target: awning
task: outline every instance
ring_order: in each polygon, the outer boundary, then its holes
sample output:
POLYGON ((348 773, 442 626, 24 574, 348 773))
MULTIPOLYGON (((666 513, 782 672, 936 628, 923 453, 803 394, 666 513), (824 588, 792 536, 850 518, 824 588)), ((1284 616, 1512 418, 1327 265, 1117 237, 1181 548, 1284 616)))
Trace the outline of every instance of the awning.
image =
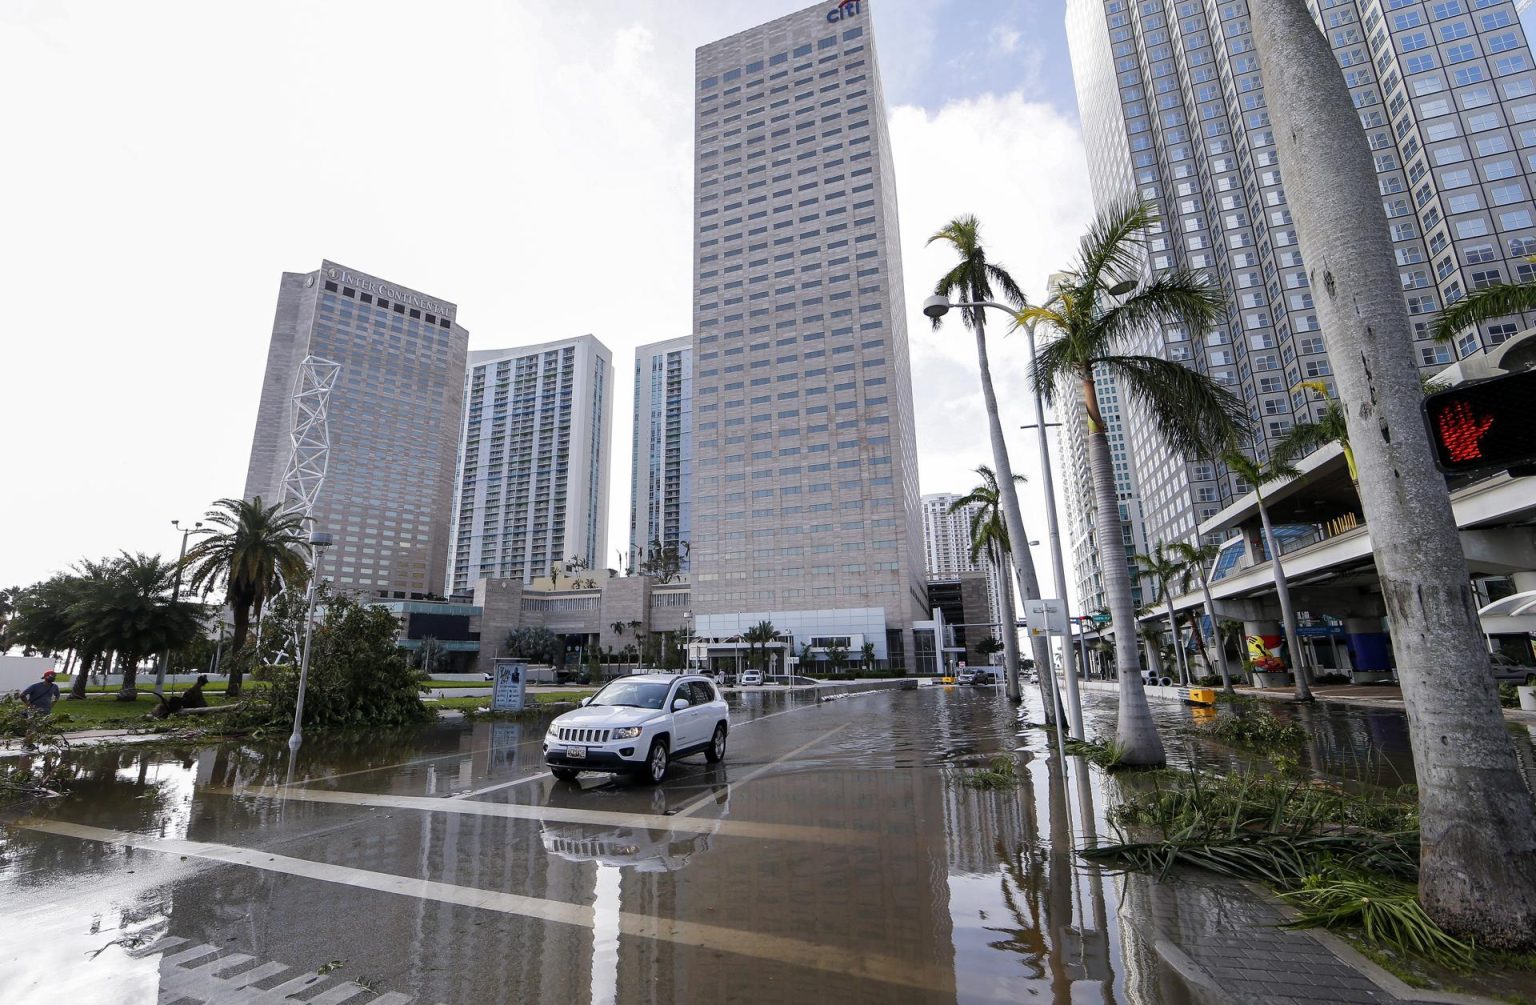
POLYGON ((1482 624, 1484 634, 1503 634, 1536 633, 1536 590, 1513 594, 1483 607, 1479 612, 1482 624))

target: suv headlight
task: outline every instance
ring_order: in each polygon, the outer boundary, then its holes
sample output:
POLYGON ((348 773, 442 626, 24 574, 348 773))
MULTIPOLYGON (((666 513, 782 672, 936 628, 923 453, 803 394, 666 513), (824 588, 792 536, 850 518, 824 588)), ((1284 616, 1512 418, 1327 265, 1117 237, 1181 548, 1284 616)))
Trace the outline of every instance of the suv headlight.
POLYGON ((615 729, 612 734, 613 739, 625 739, 639 737, 644 730, 640 727, 633 727, 623 727, 615 729))

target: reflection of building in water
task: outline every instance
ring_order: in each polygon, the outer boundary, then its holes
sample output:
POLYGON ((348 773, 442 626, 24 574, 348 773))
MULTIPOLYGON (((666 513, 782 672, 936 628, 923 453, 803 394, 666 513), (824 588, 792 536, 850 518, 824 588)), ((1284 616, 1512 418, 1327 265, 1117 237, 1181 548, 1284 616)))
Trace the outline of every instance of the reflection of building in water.
POLYGON ((946 785, 942 791, 944 803, 944 828, 947 840, 949 870, 954 873, 992 875, 997 873, 1002 862, 1018 853, 1025 843, 1032 840, 1037 830, 1033 801, 1025 797, 1027 790, 1011 791, 976 790, 955 783, 946 785))
POLYGON ((711 852, 696 856, 681 873, 624 872, 622 902, 625 912, 724 926, 755 940, 778 937, 836 950, 837 957, 850 960, 848 975, 766 960, 709 954, 670 943, 625 936, 620 941, 620 983, 623 1000, 661 1003, 765 998, 794 1003, 833 999, 840 1002, 955 1001, 953 952, 944 856, 944 782, 937 771, 920 770, 828 771, 760 777, 733 799, 732 819, 852 831, 858 843, 841 844, 715 837, 711 852), (928 993, 852 975, 860 953, 876 953, 908 961, 927 975, 928 993))

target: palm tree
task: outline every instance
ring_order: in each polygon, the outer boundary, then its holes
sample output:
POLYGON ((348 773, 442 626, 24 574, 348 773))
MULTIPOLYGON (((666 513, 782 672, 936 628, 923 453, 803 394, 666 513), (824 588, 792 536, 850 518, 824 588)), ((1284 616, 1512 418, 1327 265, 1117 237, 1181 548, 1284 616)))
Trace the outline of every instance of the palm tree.
POLYGON ((1282 457, 1275 456, 1265 465, 1235 451, 1228 451, 1221 457, 1229 470, 1252 486, 1261 520, 1264 544, 1269 553, 1286 638, 1287 652, 1295 682, 1297 702, 1313 701, 1300 648, 1296 620, 1280 552, 1262 490, 1263 484, 1286 478, 1295 477, 1300 473, 1282 457))
POLYGON ((1188 667, 1184 655, 1170 588, 1170 584, 1180 576, 1182 570, 1179 564, 1168 552, 1163 543, 1158 543, 1151 554, 1135 554, 1133 559, 1141 571, 1156 581, 1160 599, 1166 603, 1170 635, 1175 653, 1175 662, 1185 686, 1190 684, 1188 667))
POLYGON ((1421 841, 1419 897, 1429 915, 1445 929, 1497 950, 1536 949, 1536 812, 1505 727, 1480 629, 1465 558, 1444 480, 1436 469, 1422 416, 1408 320, 1371 156, 1330 45, 1302 0, 1270 0, 1250 8, 1264 91, 1301 251, 1314 284, 1316 306, 1358 464, 1363 514, 1368 525, 1407 708, 1420 797, 1421 841))
MULTIPOLYGON (((206 535, 188 551, 184 562, 191 568, 188 591, 203 594, 222 585, 234 617, 231 656, 238 656, 247 639, 252 616, 259 619, 264 604, 279 582, 293 587, 305 581, 308 571, 306 542, 300 515, 280 513, 277 506, 265 507, 260 496, 247 500, 229 498, 219 499, 203 519, 210 525, 200 532, 206 535)), ((227 694, 231 697, 240 694, 242 673, 240 661, 232 659, 227 694)))
MULTIPOLYGON (((1230 695, 1233 691, 1225 646, 1220 634, 1218 619, 1209 587, 1209 577, 1212 566, 1220 552, 1220 546, 1213 544, 1193 544, 1186 542, 1176 542, 1170 546, 1170 550, 1181 566, 1180 592, 1187 593, 1195 580, 1201 585, 1207 614, 1211 621, 1217 649, 1219 666, 1224 692, 1230 695)), ((1203 656, 1205 648, 1196 618, 1193 622, 1197 644, 1203 656)), ((1207 655, 1207 668, 1210 661, 1207 655)))
MULTIPOLYGON (((999 295, 1017 306, 1026 303, 1026 296, 1005 268, 989 261, 979 235, 979 222, 974 215, 957 217, 927 240, 928 244, 942 241, 952 246, 961 260, 937 281, 934 293, 972 303, 990 301, 999 295)), ((994 465, 1000 485, 1004 527, 1013 541, 1028 542, 1022 518, 991 377, 982 307, 962 308, 962 322, 975 333, 981 384, 988 421, 994 465)), ((1019 591, 1027 601, 1040 598, 1041 591, 1028 544, 1021 547, 1014 565, 1019 591)), ((1016 703, 1022 700, 1017 658, 1009 658, 1006 674, 1008 698, 1016 703)), ((1042 671, 1042 694, 1044 687, 1043 674, 1050 666, 1047 638, 1031 637, 1035 663, 1042 671)), ((1005 634, 1017 632, 1013 623, 1003 626, 1005 634)), ((941 327, 942 317, 932 318, 934 331, 941 327)), ((1046 701, 1047 721, 1052 720, 1051 703, 1046 701)))
POLYGON ((1202 453, 1209 445, 1228 442, 1247 417, 1241 401, 1205 376, 1178 363, 1155 357, 1123 354, 1139 337, 1178 327, 1196 339, 1220 316, 1225 298, 1204 276, 1185 269, 1168 270, 1149 280, 1141 275, 1145 232, 1157 222, 1153 208, 1132 200, 1111 205, 1095 222, 1082 240, 1077 264, 1057 282, 1047 303, 1019 311, 1017 323, 1043 328, 1052 339, 1039 350, 1033 375, 1036 390, 1049 401, 1077 393, 1085 413, 1101 566, 1114 629, 1120 694, 1116 741, 1124 750, 1127 765, 1160 765, 1166 760, 1138 674, 1134 609, 1128 568, 1120 553, 1121 513, 1105 419, 1099 405, 1095 371, 1110 377, 1141 407, 1167 444, 1187 455, 1202 453))
MULTIPOLYGON (((953 514, 974 506, 969 529, 971 541, 970 560, 974 565, 984 554, 989 563, 1001 573, 998 578, 1001 585, 1000 612, 1002 623, 1000 631, 1008 677, 1016 687, 1019 658, 1015 609, 1009 565, 1012 555, 1011 542, 1003 512, 1002 494, 996 474, 984 464, 975 469, 982 483, 951 504, 947 512, 953 514)), ((1013 475, 1014 482, 1024 482, 1024 475, 1013 475)), ((1045 708, 1052 712, 1053 704, 1046 700, 1045 708)), ((1042 696, 1044 692, 1044 669, 1042 669, 1042 696)))
POLYGON ((749 665, 756 665, 759 669, 766 670, 766 660, 768 653, 768 645, 776 638, 777 630, 771 621, 764 620, 759 622, 742 633, 742 639, 749 644, 749 652, 748 661, 749 665), (755 661, 755 653, 760 645, 763 653, 763 659, 760 663, 755 661))
POLYGON ((1297 385, 1315 393, 1326 404, 1323 411, 1316 421, 1297 423, 1278 443, 1274 452, 1276 456, 1291 460, 1297 459, 1327 444, 1336 442, 1341 445, 1350 477, 1358 495, 1358 474, 1342 404, 1329 395, 1326 383, 1322 381, 1305 381, 1297 385))
POLYGON ((125 553, 114 564, 111 577, 84 590, 70 609, 70 618, 82 626, 84 638, 94 641, 99 649, 115 649, 124 678, 117 700, 132 701, 136 699, 136 673, 139 662, 151 653, 178 649, 191 643, 201 631, 202 605, 186 601, 169 600, 177 563, 155 556, 125 553))

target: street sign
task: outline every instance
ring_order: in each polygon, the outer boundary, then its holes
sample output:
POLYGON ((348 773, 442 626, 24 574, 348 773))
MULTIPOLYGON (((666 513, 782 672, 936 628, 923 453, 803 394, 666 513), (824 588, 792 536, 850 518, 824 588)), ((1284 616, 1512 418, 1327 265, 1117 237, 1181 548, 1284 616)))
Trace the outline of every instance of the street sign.
POLYGON ((1060 636, 1069 635, 1065 614, 1065 606, 1060 599, 1041 598, 1026 601, 1026 619, 1029 637, 1060 636))
POLYGON ((1439 469, 1448 475, 1502 469, 1536 464, 1536 423, 1532 419, 1532 402, 1536 400, 1536 369, 1458 384, 1447 390, 1428 395, 1421 403, 1439 469))
POLYGON ((1091 616, 1092 621, 1096 624, 1103 625, 1110 623, 1111 619, 1110 615, 1106 613, 1096 613, 1091 616))
POLYGON ((491 711, 521 711, 525 708, 527 669, 527 661, 497 657, 493 662, 493 689, 491 711))

